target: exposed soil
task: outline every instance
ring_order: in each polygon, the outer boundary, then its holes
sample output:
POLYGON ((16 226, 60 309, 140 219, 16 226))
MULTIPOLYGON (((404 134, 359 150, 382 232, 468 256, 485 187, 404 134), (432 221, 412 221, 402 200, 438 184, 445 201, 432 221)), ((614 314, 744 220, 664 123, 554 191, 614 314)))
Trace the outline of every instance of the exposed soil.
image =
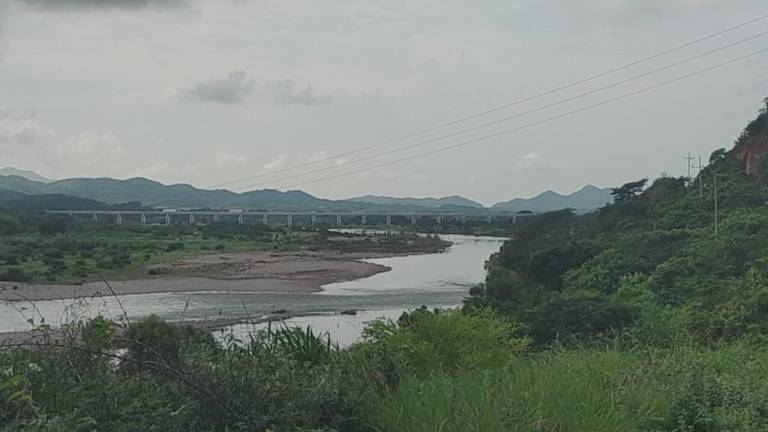
MULTIPOLYGON (((199 256, 181 259, 171 265, 152 269, 157 276, 143 279, 111 282, 112 288, 117 295, 180 292, 218 291, 235 292, 317 292, 326 284, 363 278, 391 270, 387 267, 359 260, 365 258, 392 256, 396 254, 340 254, 336 252, 313 252, 291 253, 253 252, 199 256)), ((45 284, 27 284, 7 282, 0 282, 0 301, 49 300, 100 296, 113 294, 104 282, 92 282, 81 285, 45 284)))

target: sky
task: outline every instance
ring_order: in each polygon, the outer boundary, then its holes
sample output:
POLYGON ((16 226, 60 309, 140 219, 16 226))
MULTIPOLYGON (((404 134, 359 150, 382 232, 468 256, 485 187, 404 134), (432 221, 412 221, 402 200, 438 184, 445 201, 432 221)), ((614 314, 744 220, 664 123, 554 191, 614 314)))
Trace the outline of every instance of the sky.
POLYGON ((486 204, 553 190, 568 194, 588 184, 613 187, 638 178, 687 174, 686 153, 706 159, 714 149, 729 147, 768 95, 768 53, 754 57, 641 94, 562 117, 556 117, 768 47, 768 35, 586 97, 577 96, 735 42, 768 30, 768 19, 628 69, 474 119, 405 139, 400 138, 532 96, 640 59, 768 13, 764 0, 33 0, 0 0, 0 165, 33 170, 46 177, 146 177, 167 183, 189 183, 199 187, 224 187, 238 191, 269 188, 300 189, 324 198, 345 198, 358 195, 427 196, 462 195, 486 204), (439 149, 510 129, 518 130, 445 151, 439 149), (515 118, 462 134, 467 129, 508 117, 515 118), (418 144, 413 148, 380 156, 376 154, 418 144), (273 173, 307 163, 303 169, 273 173))

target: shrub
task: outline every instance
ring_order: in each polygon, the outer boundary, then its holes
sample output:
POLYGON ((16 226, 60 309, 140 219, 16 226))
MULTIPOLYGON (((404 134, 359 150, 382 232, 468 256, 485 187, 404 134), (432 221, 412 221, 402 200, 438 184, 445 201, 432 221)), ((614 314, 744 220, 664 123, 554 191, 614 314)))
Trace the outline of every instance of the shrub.
POLYGON ((485 368, 504 366, 516 355, 526 351, 528 339, 517 336, 519 329, 517 325, 496 316, 494 312, 488 309, 467 313, 457 310, 435 311, 431 312, 423 308, 410 313, 404 314, 397 323, 380 321, 370 324, 364 331, 365 342, 373 347, 377 347, 386 354, 387 361, 408 372, 423 376, 436 372, 456 373, 460 370, 475 370, 485 368))
POLYGON ((33 279, 31 275, 16 267, 11 267, 13 268, 9 268, 4 272, 0 273, 0 281, 17 282, 25 283, 29 282, 33 279))

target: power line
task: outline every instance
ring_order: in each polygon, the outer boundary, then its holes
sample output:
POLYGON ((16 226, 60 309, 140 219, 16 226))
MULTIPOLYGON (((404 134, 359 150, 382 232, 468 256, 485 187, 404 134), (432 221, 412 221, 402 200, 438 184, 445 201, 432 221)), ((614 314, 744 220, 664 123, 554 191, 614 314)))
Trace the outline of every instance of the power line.
POLYGON ((307 176, 318 173, 337 169, 341 167, 354 164, 423 146, 440 141, 455 137, 532 114, 579 99, 647 77, 673 68, 750 41, 768 35, 768 30, 740 40, 670 64, 656 69, 633 76, 626 79, 548 104, 539 107, 485 123, 449 134, 382 152, 334 165, 303 172, 263 182, 238 187, 237 189, 247 189, 307 176))
POLYGON ((323 158, 289 167, 210 186, 209 188, 216 188, 235 184, 314 165, 340 158, 408 139, 474 119, 515 106, 541 98, 615 73, 687 48, 758 22, 768 18, 768 13, 694 40, 659 52, 643 58, 567 84, 509 103, 471 115, 408 134, 323 158))
POLYGON ((663 82, 593 104, 587 106, 515 128, 505 130, 478 138, 466 141, 449 146, 403 158, 335 175, 280 187, 277 189, 284 189, 307 185, 351 175, 362 172, 412 160, 430 155, 445 152, 457 148, 491 139, 560 119, 572 116, 578 113, 586 111, 640 94, 684 80, 764 53, 768 52, 768 47, 697 71, 680 76, 674 79, 663 82))

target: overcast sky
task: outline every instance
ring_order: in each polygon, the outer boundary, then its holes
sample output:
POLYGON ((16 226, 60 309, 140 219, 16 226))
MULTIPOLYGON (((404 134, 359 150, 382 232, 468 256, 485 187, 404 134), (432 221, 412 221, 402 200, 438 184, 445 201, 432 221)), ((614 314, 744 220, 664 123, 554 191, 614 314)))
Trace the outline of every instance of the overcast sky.
MULTIPOLYGON (((137 176, 207 187, 344 153, 499 106, 632 61, 767 13, 765 0, 80 0, 0 0, 0 165, 33 170, 50 178, 107 176, 125 178, 137 176)), ((493 115, 304 169, 335 168, 304 177, 286 179, 297 171, 230 185, 237 190, 289 186, 356 170, 354 175, 294 187, 323 197, 340 198, 371 193, 401 196, 438 196, 459 194, 487 203, 553 190, 570 193, 588 183, 609 187, 642 177, 686 173, 685 153, 707 156, 714 149, 729 146, 768 94, 768 53, 629 99, 465 147, 377 169, 364 168, 541 120, 691 72, 768 46, 767 36, 635 82, 488 128, 358 164, 338 166, 358 158, 432 138, 558 101, 768 30, 766 20, 677 53, 493 115)))

